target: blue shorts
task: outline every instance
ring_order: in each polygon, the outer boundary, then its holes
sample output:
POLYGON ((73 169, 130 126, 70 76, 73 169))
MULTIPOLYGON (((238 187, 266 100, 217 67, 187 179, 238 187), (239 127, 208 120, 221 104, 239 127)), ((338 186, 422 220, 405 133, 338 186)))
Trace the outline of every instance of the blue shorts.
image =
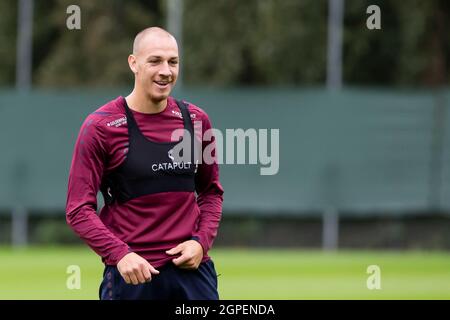
POLYGON ((152 275, 152 279, 149 283, 135 285, 126 283, 115 266, 106 266, 103 275, 103 280, 100 286, 99 295, 101 300, 219 300, 217 285, 217 276, 212 259, 202 263, 197 270, 187 270, 178 268, 171 262, 157 269, 161 272, 157 275, 152 275))

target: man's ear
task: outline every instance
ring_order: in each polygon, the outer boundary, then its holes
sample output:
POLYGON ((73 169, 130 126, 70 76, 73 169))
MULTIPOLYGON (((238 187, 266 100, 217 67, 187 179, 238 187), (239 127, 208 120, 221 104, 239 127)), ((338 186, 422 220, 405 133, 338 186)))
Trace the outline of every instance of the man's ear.
POLYGON ((137 65, 136 57, 132 54, 131 53, 128 57, 128 63, 130 68, 135 75, 137 72, 137 68, 136 63, 137 65))

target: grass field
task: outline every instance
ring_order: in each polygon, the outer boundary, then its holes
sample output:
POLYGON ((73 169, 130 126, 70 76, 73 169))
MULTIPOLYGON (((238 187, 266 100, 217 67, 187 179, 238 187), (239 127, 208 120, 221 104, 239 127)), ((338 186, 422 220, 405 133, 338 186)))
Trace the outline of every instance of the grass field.
MULTIPOLYGON (((209 253, 214 260, 219 278, 219 291, 221 299, 450 299, 450 253, 438 252, 341 251, 337 253, 324 253, 319 251, 234 249, 215 249, 209 253), (366 272, 368 265, 378 265, 381 270, 381 290, 369 290, 365 284, 370 275, 366 272)), ((97 299, 103 267, 98 257, 86 247, 61 247, 51 248, 35 247, 26 249, 0 248, 0 299, 97 299), (66 272, 69 265, 78 265, 81 270, 81 288, 70 290, 65 285, 69 276, 66 272)))

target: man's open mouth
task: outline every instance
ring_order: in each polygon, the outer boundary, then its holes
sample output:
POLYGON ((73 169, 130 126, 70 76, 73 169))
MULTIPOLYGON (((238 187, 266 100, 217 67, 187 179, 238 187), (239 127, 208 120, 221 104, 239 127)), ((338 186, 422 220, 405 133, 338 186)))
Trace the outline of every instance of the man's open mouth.
POLYGON ((171 82, 169 81, 154 81, 154 83, 155 83, 160 87, 164 88, 168 86, 171 82))

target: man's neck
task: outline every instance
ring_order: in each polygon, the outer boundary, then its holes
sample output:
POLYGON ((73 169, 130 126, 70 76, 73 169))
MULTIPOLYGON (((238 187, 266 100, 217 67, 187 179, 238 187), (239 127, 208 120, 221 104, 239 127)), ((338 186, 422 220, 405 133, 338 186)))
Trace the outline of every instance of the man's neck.
POLYGON ((161 101, 155 102, 149 98, 142 94, 140 94, 134 90, 125 98, 129 108, 133 110, 138 112, 151 114, 156 113, 160 113, 166 108, 167 104, 167 99, 161 101))

